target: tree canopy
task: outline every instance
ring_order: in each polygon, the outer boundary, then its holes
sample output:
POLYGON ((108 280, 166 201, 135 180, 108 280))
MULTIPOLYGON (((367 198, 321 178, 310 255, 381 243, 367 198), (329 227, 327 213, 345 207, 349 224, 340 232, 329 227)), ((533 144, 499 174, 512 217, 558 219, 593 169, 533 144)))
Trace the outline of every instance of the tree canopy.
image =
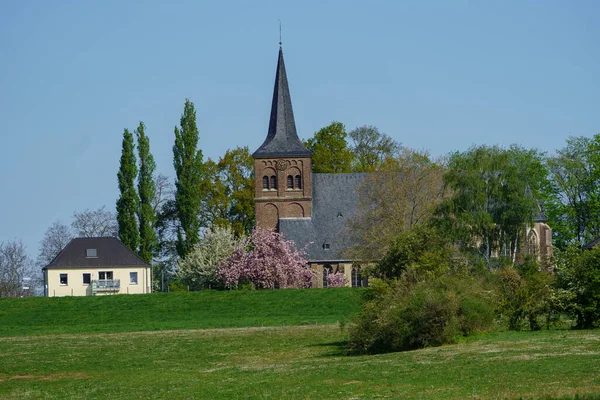
POLYGON ((319 131, 315 132, 314 136, 304 142, 305 146, 312 152, 312 171, 315 173, 347 173, 352 171, 355 155, 349 147, 347 141, 347 135, 344 124, 334 121, 329 125, 320 129, 319 131))

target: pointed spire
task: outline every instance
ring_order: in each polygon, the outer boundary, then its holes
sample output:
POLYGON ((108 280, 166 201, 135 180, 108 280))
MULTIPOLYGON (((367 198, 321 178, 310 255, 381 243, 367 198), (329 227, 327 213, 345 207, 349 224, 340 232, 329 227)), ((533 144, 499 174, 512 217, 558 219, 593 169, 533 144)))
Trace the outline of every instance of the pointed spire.
POLYGON ((304 146, 297 135, 292 106, 284 62, 282 49, 280 46, 273 96, 268 134, 264 143, 254 152, 253 157, 258 158, 285 157, 310 157, 311 153, 304 146))

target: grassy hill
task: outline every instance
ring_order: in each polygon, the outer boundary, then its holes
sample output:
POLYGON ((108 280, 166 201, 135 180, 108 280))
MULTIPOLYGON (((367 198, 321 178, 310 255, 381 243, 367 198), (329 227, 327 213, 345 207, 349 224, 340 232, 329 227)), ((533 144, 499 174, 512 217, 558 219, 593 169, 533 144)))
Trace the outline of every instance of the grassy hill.
POLYGON ((600 331, 505 332, 477 337, 465 343, 405 352, 367 356, 347 356, 342 352, 346 334, 334 325, 137 332, 66 335, 29 336, 0 338, 0 399, 188 399, 192 398, 205 399, 363 399, 378 398, 433 399, 600 399, 599 353, 600 331))
POLYGON ((0 299, 0 399, 139 398, 292 398, 359 398, 510 399, 527 398, 600 400, 599 349, 600 331, 555 330, 535 332, 504 332, 478 336, 458 344, 406 352, 367 356, 347 356, 344 351, 348 333, 333 323, 348 320, 359 310, 361 290, 343 288, 320 290, 242 291, 179 293, 99 297, 0 299))
POLYGON ((342 320, 348 320, 359 310, 361 290, 346 288, 320 290, 230 291, 215 291, 164 293, 145 295, 128 295, 83 297, 0 299, 0 337, 27 335, 123 332, 161 330, 275 326, 290 325, 332 324, 342 320))

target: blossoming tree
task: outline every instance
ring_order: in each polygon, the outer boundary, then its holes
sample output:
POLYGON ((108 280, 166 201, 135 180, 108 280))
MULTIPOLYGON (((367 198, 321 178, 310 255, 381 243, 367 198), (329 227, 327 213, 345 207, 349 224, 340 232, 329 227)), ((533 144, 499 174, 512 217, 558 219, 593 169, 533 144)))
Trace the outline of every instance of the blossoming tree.
POLYGON ((304 249, 297 250, 293 241, 285 240, 281 234, 268 230, 257 228, 252 232, 247 248, 239 248, 226 260, 221 264, 218 274, 228 288, 235 287, 247 282, 251 282, 256 289, 290 288, 310 288, 314 273, 304 257, 304 249))

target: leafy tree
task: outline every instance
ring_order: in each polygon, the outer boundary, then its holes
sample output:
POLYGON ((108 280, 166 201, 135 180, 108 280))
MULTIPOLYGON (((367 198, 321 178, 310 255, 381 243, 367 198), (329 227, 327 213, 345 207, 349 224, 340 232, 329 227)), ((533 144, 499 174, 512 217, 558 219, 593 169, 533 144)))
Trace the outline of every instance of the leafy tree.
POLYGON ((245 283, 250 283, 258 289, 293 288, 310 288, 314 273, 304 257, 304 250, 295 250, 295 244, 291 241, 286 241, 281 234, 268 230, 256 228, 251 235, 249 244, 246 248, 240 247, 221 265, 218 274, 228 288, 237 287, 245 283))
POLYGON ((359 189, 359 211, 349 222, 354 241, 357 245, 351 252, 351 257, 355 259, 368 260, 376 260, 382 257, 388 250, 391 244, 400 233, 414 226, 428 222, 443 197, 443 175, 444 171, 441 165, 441 160, 432 161, 427 153, 414 151, 405 148, 393 158, 388 159, 385 166, 380 172, 368 175, 359 189))
POLYGON ((384 165, 386 161, 396 156, 401 147, 401 145, 390 137, 382 133, 374 126, 363 126, 355 129, 349 133, 352 143, 351 148, 355 155, 354 166, 355 172, 370 172, 379 170, 384 165))
POLYGON ((216 226, 230 227, 238 235, 249 233, 254 225, 254 185, 253 160, 247 147, 239 147, 232 150, 227 150, 224 156, 216 163, 209 159, 204 164, 204 177, 202 186, 205 197, 203 201, 203 219, 207 227, 216 226))
POLYGON ((135 148, 133 135, 126 128, 123 135, 122 150, 118 179, 120 195, 116 205, 119 231, 119 237, 124 244, 130 249, 136 253, 140 240, 136 214, 138 213, 139 203, 139 198, 135 188, 135 180, 137 172, 136 160, 134 150, 135 148))
POLYGON ((49 264, 66 246, 72 239, 73 235, 69 227, 63 224, 59 221, 55 221, 45 232, 44 237, 40 243, 39 254, 38 253, 37 263, 39 267, 43 267, 49 264))
POLYGON ((554 234, 554 240, 557 247, 564 249, 570 244, 584 245, 600 235, 600 133, 592 138, 580 137, 572 137, 567 140, 567 145, 553 156, 547 158, 547 164, 550 175, 551 183, 545 193, 545 210, 554 234))
POLYGON ((529 150, 516 146, 505 149, 495 146, 479 146, 462 153, 458 152, 451 155, 448 166, 448 171, 444 176, 445 185, 451 192, 451 196, 442 202, 439 209, 439 222, 447 229, 447 233, 466 249, 475 250, 488 263, 491 256, 503 251, 514 260, 528 224, 532 224, 534 216, 537 214, 541 188, 546 184, 546 171, 543 164, 541 154, 534 150, 529 150))
POLYGON ((82 212, 74 212, 71 226, 74 232, 76 237, 101 237, 112 236, 116 237, 118 234, 118 225, 115 214, 105 209, 105 205, 100 208, 95 210, 86 209, 82 212))
POLYGON ((576 319, 576 327, 586 329, 600 326, 600 248, 595 248, 591 250, 583 250, 573 244, 560 254, 559 261, 557 265, 557 284, 559 288, 567 292, 570 300, 566 307, 567 312, 576 319))
POLYGON ((139 162, 138 189, 140 204, 137 211, 139 223, 139 235, 140 239, 139 254, 142 259, 149 263, 152 261, 152 256, 156 249, 158 241, 154 227, 156 216, 155 212, 156 188, 153 174, 155 170, 156 166, 154 159, 150 151, 150 142, 148 137, 145 133, 145 125, 141 121, 139 126, 135 132, 137 137, 139 162))
POLYGON ((334 122, 316 132, 313 137, 304 142, 305 146, 312 152, 312 172, 317 173, 345 173, 352 172, 352 168, 355 156, 353 152, 349 149, 347 142, 347 134, 344 125, 340 122, 334 122))
POLYGON ((175 143, 173 147, 174 165, 176 176, 175 210, 179 225, 177 247, 177 252, 183 259, 199 240, 199 234, 200 222, 198 216, 202 199, 201 187, 203 174, 202 151, 197 149, 199 134, 196 124, 196 112, 192 102, 186 100, 183 113, 180 120, 181 129, 174 127, 175 143))
POLYGON ((369 273, 374 277, 390 281, 399 278, 409 270, 419 279, 429 279, 441 276, 449 270, 452 253, 448 241, 433 228, 425 224, 420 224, 399 233, 390 247, 389 251, 369 269, 369 273))
POLYGON ((178 264, 178 268, 177 275, 183 282, 194 290, 205 288, 215 288, 224 285, 217 275, 218 269, 223 261, 233 254, 235 250, 245 246, 248 240, 244 236, 237 238, 229 228, 217 227, 211 230, 207 230, 184 260, 181 260, 178 264))
POLYGON ((22 242, 18 241, 11 241, 7 242, 0 242, 0 297, 17 297, 22 295, 23 279, 30 266, 30 261, 22 242))

